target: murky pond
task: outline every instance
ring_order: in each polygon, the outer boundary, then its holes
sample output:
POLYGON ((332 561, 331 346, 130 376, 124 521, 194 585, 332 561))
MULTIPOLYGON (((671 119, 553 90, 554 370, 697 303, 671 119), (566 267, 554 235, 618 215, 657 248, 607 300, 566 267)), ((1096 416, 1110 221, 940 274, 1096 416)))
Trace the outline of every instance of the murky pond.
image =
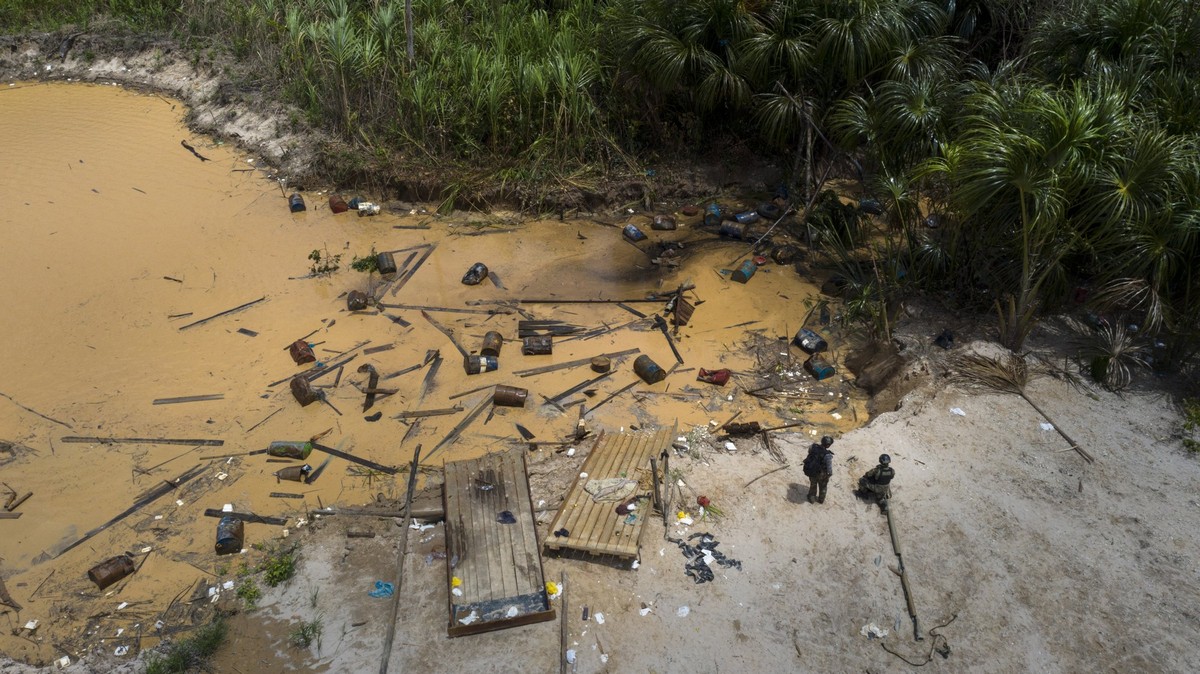
MULTIPOLYGON (((203 513, 230 504, 237 511, 288 519, 288 528, 316 506, 359 504, 403 491, 404 473, 390 477, 335 457, 314 483, 278 482, 273 473, 289 464, 253 452, 276 440, 303 440, 328 430, 321 443, 386 466, 403 466, 420 443, 429 466, 522 440, 517 423, 544 443, 571 437, 579 415, 576 400, 589 409, 625 387, 633 386, 586 416, 592 429, 677 424, 682 431, 732 417, 782 424, 802 419, 804 433, 846 429, 867 418, 839 376, 818 384, 799 370, 796 381, 811 385, 812 395, 767 407, 743 392, 756 383, 764 348, 747 350, 749 330, 788 354, 785 338, 799 327, 817 290, 790 267, 767 264, 744 285, 721 273, 747 246, 695 228, 699 218, 683 218, 676 232, 651 232, 646 216, 631 216, 652 238, 637 247, 622 239, 620 227, 592 220, 525 222, 514 214, 442 218, 422 212, 385 212, 375 217, 331 213, 326 194, 305 193, 308 211, 291 214, 284 191, 245 155, 187 131, 181 105, 165 97, 98 85, 28 84, 0 91, 0 229, 3 245, 0 350, 5 356, 0 394, 0 473, 5 491, 33 494, 15 510, 21 517, 0 519, 0 576, 21 611, 6 611, 0 653, 38 663, 99 648, 154 646, 152 624, 202 579, 211 583, 230 562, 213 554, 217 520, 203 513), (521 378, 514 372, 637 348, 673 374, 649 386, 633 373, 633 354, 615 360, 612 374, 558 400, 564 411, 544 402, 597 376, 586 364, 521 378), (681 364, 652 318, 667 302, 515 304, 516 300, 642 299, 686 284, 696 312, 676 336, 681 364), (295 365, 286 348, 300 337, 312 343, 318 361, 346 366, 314 382, 329 404, 298 405, 287 380, 312 365, 295 365), (559 321, 587 332, 555 339, 552 354, 522 356, 517 324, 524 320, 559 321), (474 353, 489 330, 504 336, 498 371, 468 376, 457 348, 416 306, 474 353), (491 389, 455 395, 497 383, 529 388, 527 405, 482 411, 455 442, 442 440, 478 406, 491 399, 491 389), (101 592, 86 576, 88 568, 127 551, 141 567, 129 578, 101 592), (391 276, 353 271, 350 262, 373 251, 392 251, 401 273, 391 276), (659 241, 684 242, 679 267, 655 265, 650 254, 659 241), (735 378, 722 389, 696 381, 698 368, 731 368, 735 378), (311 277, 312 251, 341 256, 338 272, 311 277), (345 294, 357 289, 392 307, 350 312, 345 294), (487 264, 493 277, 473 287, 459 281, 475 261, 487 264), (366 364, 380 374, 374 406, 365 412, 366 364), (204 440, 196 443, 67 441, 63 438, 204 440), (457 407, 455 414, 398 420, 397 413, 457 407), (189 324, 249 303, 246 308, 194 325, 189 324), (443 359, 432 377, 431 349, 443 359), (272 498, 272 492, 302 494, 303 498, 272 498)), ((281 537, 285 526, 246 524, 246 546, 281 537)), ((318 450, 307 460, 315 468, 327 458, 318 450)))

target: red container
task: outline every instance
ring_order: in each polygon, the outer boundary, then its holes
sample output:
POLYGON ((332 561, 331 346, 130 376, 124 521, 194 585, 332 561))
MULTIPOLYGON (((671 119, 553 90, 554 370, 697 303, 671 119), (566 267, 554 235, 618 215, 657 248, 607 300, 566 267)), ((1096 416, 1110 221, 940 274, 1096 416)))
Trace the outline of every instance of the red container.
POLYGON ((332 212, 336 214, 346 212, 349 210, 348 204, 341 195, 331 195, 329 198, 329 205, 332 212))
POLYGON ((314 362, 316 361, 315 355, 308 343, 302 339, 295 342, 288 348, 291 356, 297 365, 314 362))
POLYGON ((724 386, 728 381, 731 375, 730 369, 708 370, 700 368, 697 379, 704 382, 714 384, 720 386, 724 386))

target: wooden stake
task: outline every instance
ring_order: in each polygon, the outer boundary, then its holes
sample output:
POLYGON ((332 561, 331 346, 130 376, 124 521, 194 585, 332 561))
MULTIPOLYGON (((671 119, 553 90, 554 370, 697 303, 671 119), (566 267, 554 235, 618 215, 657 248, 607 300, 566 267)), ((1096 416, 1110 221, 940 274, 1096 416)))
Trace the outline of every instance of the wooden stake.
POLYGON ((193 327, 201 325, 215 319, 232 313, 237 312, 266 300, 265 296, 213 315, 203 319, 198 320, 180 327, 177 329, 181 331, 193 327))
POLYGON ((403 582, 405 556, 407 552, 407 541, 409 528, 408 519, 415 489, 415 482, 420 459, 421 445, 417 445, 412 459, 405 502, 403 510, 404 516, 400 543, 397 555, 396 585, 394 589, 393 598, 390 615, 379 672, 383 674, 387 674, 394 637, 403 582))

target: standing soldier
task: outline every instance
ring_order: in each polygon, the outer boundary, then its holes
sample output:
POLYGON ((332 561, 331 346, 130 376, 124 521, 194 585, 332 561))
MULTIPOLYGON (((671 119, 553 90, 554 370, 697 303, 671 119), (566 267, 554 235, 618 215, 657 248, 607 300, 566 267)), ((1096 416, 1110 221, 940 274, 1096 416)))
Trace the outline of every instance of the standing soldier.
POLYGON ((819 504, 825 502, 827 484, 832 474, 833 464, 833 453, 828 449, 833 443, 833 438, 829 436, 824 436, 819 444, 813 443, 803 463, 803 472, 810 480, 810 487, 807 497, 809 503, 815 502, 819 504))
POLYGON ((860 478, 859 483, 859 492, 866 497, 874 499, 885 513, 888 507, 888 501, 890 497, 890 484, 896 472, 890 466, 890 455, 882 454, 879 458, 879 464, 860 478))

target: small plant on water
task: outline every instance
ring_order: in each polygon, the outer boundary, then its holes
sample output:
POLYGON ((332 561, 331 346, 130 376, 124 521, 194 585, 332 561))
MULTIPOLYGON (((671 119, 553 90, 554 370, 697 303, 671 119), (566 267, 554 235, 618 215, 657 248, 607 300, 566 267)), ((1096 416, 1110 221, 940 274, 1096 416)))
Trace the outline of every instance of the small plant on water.
POLYGON ((340 254, 332 254, 325 248, 323 249, 315 249, 308 255, 308 259, 313 263, 310 266, 310 273, 315 276, 322 276, 331 274, 339 269, 341 256, 340 254))
POLYGON ((323 630, 322 617, 318 614, 314 619, 302 622, 289 633, 289 642, 294 646, 298 648, 307 648, 315 641, 320 649, 320 640, 323 630))

